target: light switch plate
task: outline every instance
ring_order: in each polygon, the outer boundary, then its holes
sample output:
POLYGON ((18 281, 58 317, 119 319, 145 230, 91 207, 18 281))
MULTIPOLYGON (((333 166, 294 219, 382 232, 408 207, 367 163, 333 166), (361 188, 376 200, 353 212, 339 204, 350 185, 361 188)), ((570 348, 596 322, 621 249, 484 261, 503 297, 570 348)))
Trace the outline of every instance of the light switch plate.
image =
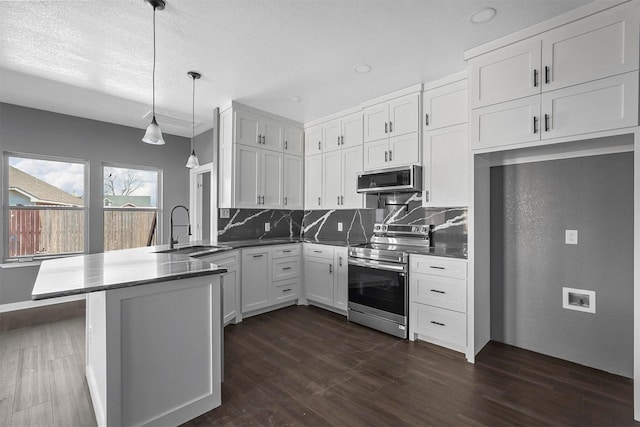
POLYGON ((337 225, 337 229, 339 232, 343 231, 343 224, 342 222, 338 222, 337 225))
POLYGON ((230 210, 227 208, 224 208, 220 209, 220 216, 222 219, 226 219, 230 217, 230 210))
POLYGON ((270 230, 270 223, 268 222, 267 221, 264 225, 265 232, 269 232, 270 230))
POLYGON ((565 230, 565 243, 568 244, 577 245, 578 243, 578 230, 565 230))

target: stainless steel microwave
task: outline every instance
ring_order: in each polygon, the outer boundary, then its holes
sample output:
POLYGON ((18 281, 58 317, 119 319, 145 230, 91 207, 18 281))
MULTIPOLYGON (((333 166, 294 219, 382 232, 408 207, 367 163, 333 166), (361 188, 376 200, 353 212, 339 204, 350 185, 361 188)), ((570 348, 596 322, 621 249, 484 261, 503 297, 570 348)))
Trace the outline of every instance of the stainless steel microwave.
POLYGON ((422 167, 417 165, 411 165, 364 172, 359 173, 357 177, 357 193, 377 193, 381 194, 385 193, 408 192, 418 192, 422 191, 422 167))

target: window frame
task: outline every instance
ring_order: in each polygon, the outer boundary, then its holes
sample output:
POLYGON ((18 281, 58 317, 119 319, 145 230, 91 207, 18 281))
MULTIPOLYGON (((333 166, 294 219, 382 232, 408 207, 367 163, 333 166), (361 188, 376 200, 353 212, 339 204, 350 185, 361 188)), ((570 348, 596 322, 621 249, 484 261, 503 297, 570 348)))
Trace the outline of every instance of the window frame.
POLYGON ((104 226, 105 212, 112 211, 121 211, 134 212, 132 211, 156 212, 156 246, 162 243, 162 232, 163 190, 162 186, 163 180, 163 169, 158 167, 142 165, 134 165, 121 163, 107 162, 102 162, 100 175, 102 180, 100 182, 102 190, 100 204, 102 223, 101 231, 102 239, 102 252, 105 252, 104 226), (157 173, 157 186, 156 207, 144 208, 134 208, 112 207, 104 206, 104 182, 105 176, 104 171, 108 167, 127 169, 132 169, 144 171, 152 171, 157 173))
POLYGON ((1 178, 3 213, 4 217, 2 227, 2 232, 1 259, 6 263, 16 263, 68 257, 83 255, 89 253, 90 207, 90 162, 87 160, 68 157, 56 156, 40 154, 3 151, 2 156, 3 173, 1 178), (19 158, 70 163, 83 164, 84 184, 83 206, 79 207, 33 206, 10 206, 9 201, 9 158, 19 158), (9 257, 9 230, 10 226, 9 215, 10 209, 15 209, 29 211, 40 211, 47 210, 51 211, 60 210, 69 210, 82 211, 84 219, 83 236, 83 252, 78 252, 40 255, 36 254, 13 257, 9 257))

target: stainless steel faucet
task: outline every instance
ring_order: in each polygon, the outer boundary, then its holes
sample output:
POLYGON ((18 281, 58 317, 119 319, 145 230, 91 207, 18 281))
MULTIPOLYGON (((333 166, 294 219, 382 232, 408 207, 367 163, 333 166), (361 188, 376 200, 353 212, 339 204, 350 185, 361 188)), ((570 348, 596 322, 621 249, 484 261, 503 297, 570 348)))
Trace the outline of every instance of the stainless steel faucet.
POLYGON ((173 249, 175 243, 178 243, 178 239, 174 239, 174 230, 173 215, 174 211, 178 208, 183 208, 187 215, 188 224, 178 224, 174 226, 188 226, 188 235, 190 236, 192 235, 190 221, 189 212, 188 208, 183 205, 177 205, 171 210, 170 217, 170 234, 169 249, 173 249))

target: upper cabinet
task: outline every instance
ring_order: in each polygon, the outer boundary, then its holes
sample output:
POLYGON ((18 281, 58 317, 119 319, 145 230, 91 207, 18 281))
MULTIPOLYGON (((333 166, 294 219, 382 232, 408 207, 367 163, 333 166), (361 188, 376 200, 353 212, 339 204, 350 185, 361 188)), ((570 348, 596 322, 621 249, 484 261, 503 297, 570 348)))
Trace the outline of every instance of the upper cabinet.
MULTIPOLYGON (((373 170, 388 167, 421 163, 420 127, 421 105, 420 100, 421 92, 412 92, 412 89, 393 94, 365 103, 363 108, 364 128, 363 166, 364 170, 373 170)), ((422 89, 420 85, 415 89, 422 89)))
POLYGON ((469 60, 469 76, 471 80, 471 108, 476 108, 587 82, 631 71, 638 69, 639 35, 638 29, 639 25, 637 7, 622 5, 573 22, 542 34, 492 51, 469 60))
POLYGON ((456 125, 468 122, 468 100, 467 79, 464 78, 459 81, 428 89, 426 85, 423 94, 423 103, 424 131, 429 131, 438 129, 444 127, 456 125))
POLYGON ((303 198, 302 189, 303 163, 301 155, 303 150, 303 132, 302 127, 291 121, 233 102, 230 106, 223 110, 220 117, 219 174, 219 207, 237 208, 301 209, 303 198))
POLYGON ((578 135, 638 125, 638 73, 640 44, 639 9, 632 1, 571 22, 530 38, 470 58, 468 62, 471 97, 470 141, 472 149, 490 151, 501 147, 578 135))
POLYGON ((322 153, 322 125, 317 125, 305 129, 305 134, 304 138, 305 142, 305 153, 307 156, 322 153))
POLYGON ((363 134, 362 113, 358 112, 323 124, 322 129, 323 152, 328 152, 350 147, 362 145, 363 139, 363 134))

